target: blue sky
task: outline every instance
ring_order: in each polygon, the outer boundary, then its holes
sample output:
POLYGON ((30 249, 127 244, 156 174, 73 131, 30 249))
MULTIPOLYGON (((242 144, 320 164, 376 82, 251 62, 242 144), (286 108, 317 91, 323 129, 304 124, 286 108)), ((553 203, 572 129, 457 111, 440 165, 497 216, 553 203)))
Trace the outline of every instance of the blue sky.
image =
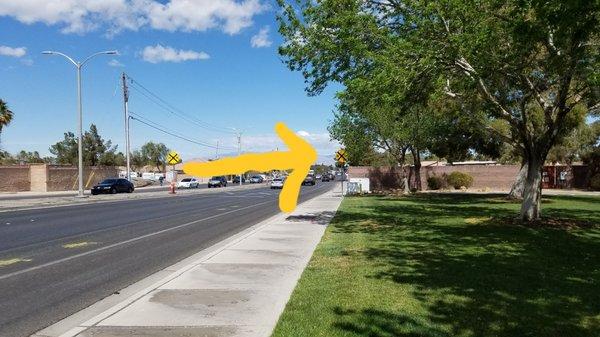
MULTIPOLYGON (((88 63, 83 70, 84 128, 95 122, 103 137, 124 148, 123 107, 119 76, 124 71, 145 87, 185 113, 212 125, 243 129, 243 150, 259 152, 282 147, 272 130, 276 122, 282 121, 308 139, 319 152, 320 161, 329 161, 338 145, 330 141, 326 129, 335 105, 334 88, 317 97, 308 97, 304 91, 304 82, 301 74, 288 70, 276 51, 281 42, 275 19, 277 5, 270 1, 198 0, 4 0, 0 10, 0 96, 15 113, 14 122, 2 131, 1 147, 10 152, 38 150, 42 155, 49 155, 48 147, 62 139, 64 131, 76 131, 76 68, 61 57, 41 55, 42 50, 59 50, 79 60, 97 51, 117 49, 120 56, 99 56, 88 63)), ((229 147, 236 147, 235 135, 207 130, 169 113, 147 99, 135 90, 131 90, 130 109, 167 129, 196 140, 229 147)), ((213 157, 216 150, 199 146, 158 132, 135 121, 131 121, 132 149, 139 148, 145 141, 159 141, 180 152, 183 158, 213 157)))

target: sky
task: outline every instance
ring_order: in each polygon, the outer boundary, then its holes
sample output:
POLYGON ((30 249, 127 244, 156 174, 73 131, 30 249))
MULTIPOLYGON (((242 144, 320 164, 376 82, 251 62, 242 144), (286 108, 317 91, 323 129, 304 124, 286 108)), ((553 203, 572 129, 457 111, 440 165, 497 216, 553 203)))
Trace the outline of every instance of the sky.
POLYGON ((84 130, 94 123, 104 139, 110 139, 120 150, 124 150, 124 123, 123 100, 120 76, 123 71, 130 77, 130 111, 166 130, 196 142, 190 142, 165 134, 135 120, 130 120, 132 151, 148 141, 163 142, 171 149, 178 151, 183 159, 215 157, 218 142, 221 156, 237 153, 237 139, 232 129, 242 130, 242 151, 247 152, 262 152, 285 148, 273 131, 275 123, 281 121, 311 143, 319 154, 319 162, 332 163, 333 154, 339 145, 331 140, 326 129, 335 107, 335 86, 316 97, 306 96, 304 80, 300 73, 288 70, 276 50, 282 42, 275 19, 278 8, 273 0, 3 0, 0 9, 0 96, 14 113, 14 120, 1 134, 0 147, 12 153, 22 150, 39 151, 42 156, 50 155, 49 146, 63 139, 63 132, 76 131, 77 121, 76 67, 61 56, 40 54, 46 50, 59 51, 79 61, 96 52, 117 49, 120 55, 100 55, 90 60, 82 69, 83 115, 84 130))

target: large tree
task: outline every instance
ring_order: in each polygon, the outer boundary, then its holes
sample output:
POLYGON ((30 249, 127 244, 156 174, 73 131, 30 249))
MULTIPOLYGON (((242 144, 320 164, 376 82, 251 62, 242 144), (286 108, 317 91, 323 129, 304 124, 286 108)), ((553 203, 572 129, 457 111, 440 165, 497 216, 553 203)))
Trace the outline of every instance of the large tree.
MULTIPOLYGON (((120 152, 117 153, 117 146, 113 146, 110 140, 105 140, 100 136, 95 124, 91 124, 89 130, 84 132, 82 146, 83 150, 82 157, 85 166, 96 166, 100 165, 111 166, 120 166, 124 165, 124 155, 120 152)), ((66 165, 77 165, 78 161, 78 142, 76 136, 71 132, 64 133, 64 139, 51 146, 49 152, 56 156, 56 163, 66 165)))
POLYGON ((597 87, 600 81, 598 53, 600 0, 549 1, 494 0, 479 2, 471 0, 443 0, 434 2, 425 0, 394 1, 390 0, 374 1, 348 0, 296 1, 292 4, 279 0, 283 10, 279 16, 280 30, 286 41, 280 50, 290 68, 302 71, 308 82, 309 93, 318 93, 331 81, 346 82, 353 79, 368 76, 374 55, 391 49, 400 54, 396 66, 408 70, 403 81, 413 82, 432 73, 440 76, 443 90, 458 101, 477 102, 491 121, 498 119, 508 123, 510 130, 507 141, 519 151, 527 168, 521 215, 523 220, 530 221, 541 217, 541 170, 550 149, 574 128, 570 117, 574 108, 580 106, 592 111, 598 108, 597 87))
POLYGON ((149 164, 156 166, 157 170, 163 172, 166 170, 166 158, 169 151, 165 144, 161 143, 147 142, 142 146, 141 151, 141 155, 145 158, 147 158, 149 164))

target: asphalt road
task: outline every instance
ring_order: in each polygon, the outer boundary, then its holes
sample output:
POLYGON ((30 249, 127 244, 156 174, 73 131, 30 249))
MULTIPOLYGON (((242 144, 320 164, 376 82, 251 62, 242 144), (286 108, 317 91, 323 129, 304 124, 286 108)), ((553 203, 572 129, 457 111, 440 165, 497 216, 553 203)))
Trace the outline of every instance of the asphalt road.
MULTIPOLYGON (((261 189, 230 191, 226 189, 219 193, 178 195, 158 198, 112 202, 0 213, 0 336, 13 337, 28 336, 155 272, 159 271, 279 212, 278 205, 278 191, 261 189)), ((321 194, 333 187, 334 183, 320 183, 315 186, 302 187, 300 202, 321 194)))
MULTIPOLYGON (((29 199, 50 198, 57 198, 71 195, 75 196, 77 193, 77 191, 73 191, 69 194, 62 193, 58 194, 49 194, 44 196, 36 195, 3 194, 5 195, 0 194, 0 200, 25 200, 29 199)), ((166 181, 163 186, 154 186, 136 188, 134 193, 138 194, 143 193, 156 192, 162 190, 166 191, 169 189, 169 185, 166 181)), ((197 189, 204 189, 208 188, 207 183, 202 183, 197 189)), ((90 189, 85 189, 84 194, 91 197, 91 193, 90 189)), ((240 183, 236 184, 229 182, 227 187, 238 186, 240 183)), ((246 185, 250 183, 246 182, 243 184, 246 185)))

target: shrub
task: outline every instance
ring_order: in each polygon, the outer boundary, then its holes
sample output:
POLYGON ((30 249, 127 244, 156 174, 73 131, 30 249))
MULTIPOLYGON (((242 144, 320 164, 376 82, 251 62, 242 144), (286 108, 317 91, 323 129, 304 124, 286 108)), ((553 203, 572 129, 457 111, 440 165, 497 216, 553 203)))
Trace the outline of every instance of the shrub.
POLYGON ((600 191, 600 173, 596 174, 590 179, 590 189, 596 191, 600 191))
POLYGON ((438 190, 442 189, 447 188, 448 185, 446 180, 446 176, 440 176, 432 175, 427 178, 427 186, 429 190, 438 190))
POLYGON ((473 178, 472 176, 468 174, 463 172, 456 171, 451 173, 447 176, 447 180, 448 184, 456 189, 460 189, 462 187, 468 188, 472 186, 473 182, 473 178))

